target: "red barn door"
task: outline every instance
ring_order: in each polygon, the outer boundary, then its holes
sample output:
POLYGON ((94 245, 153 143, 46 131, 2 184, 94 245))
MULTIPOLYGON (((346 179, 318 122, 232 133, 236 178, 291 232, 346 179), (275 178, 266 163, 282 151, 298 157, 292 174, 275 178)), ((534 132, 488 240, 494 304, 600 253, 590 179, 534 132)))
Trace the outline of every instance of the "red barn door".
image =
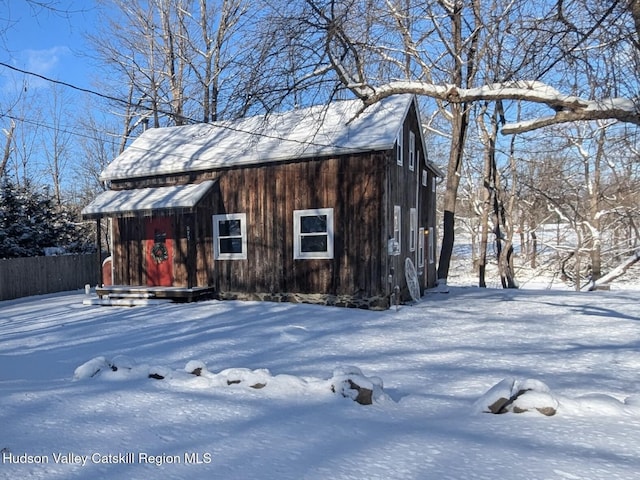
POLYGON ((145 255, 148 286, 173 286, 173 273, 172 269, 173 261, 173 234, 172 221, 171 217, 155 217, 147 220, 146 225, 145 255))

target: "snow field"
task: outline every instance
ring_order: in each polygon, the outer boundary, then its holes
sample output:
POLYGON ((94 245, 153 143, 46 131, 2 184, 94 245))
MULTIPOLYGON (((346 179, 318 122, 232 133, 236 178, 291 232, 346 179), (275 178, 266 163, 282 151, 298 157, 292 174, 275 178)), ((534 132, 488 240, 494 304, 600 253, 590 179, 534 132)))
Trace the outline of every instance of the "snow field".
POLYGON ((640 324, 635 291, 576 293, 571 292, 486 290, 452 287, 449 294, 426 295, 419 304, 378 312, 305 305, 214 301, 129 308, 82 306, 83 294, 69 293, 0 303, 0 461, 0 478, 47 479, 126 478, 190 479, 463 479, 630 479, 640 470, 640 414, 637 373, 640 366, 640 324), (548 418, 536 412, 498 415, 477 412, 473 405, 496 384, 509 377, 543 383, 558 402, 557 415, 548 418), (332 392, 328 386, 349 365, 357 366, 372 386, 383 382, 384 397, 365 407, 332 392), (87 458, 85 465, 55 463, 53 456, 70 453, 87 458), (21 454, 49 459, 48 463, 18 463, 21 454), (151 370, 166 374, 163 380, 147 378, 151 370), (265 388, 254 389, 245 383, 265 381, 265 388), (128 453, 132 453, 132 462, 114 462, 128 453), (229 385, 227 381, 239 377, 245 382, 229 385), (199 376, 189 373, 199 367, 205 372, 199 376))

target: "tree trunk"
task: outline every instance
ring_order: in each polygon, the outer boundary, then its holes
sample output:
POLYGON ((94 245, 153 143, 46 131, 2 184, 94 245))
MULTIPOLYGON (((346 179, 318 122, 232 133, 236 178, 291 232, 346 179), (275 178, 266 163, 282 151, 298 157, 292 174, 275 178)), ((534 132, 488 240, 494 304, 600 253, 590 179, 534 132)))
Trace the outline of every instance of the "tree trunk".
MULTIPOLYGON (((441 250, 437 272, 437 278, 445 283, 448 277, 455 238, 455 218, 456 204, 469 119, 469 104, 465 102, 459 104, 451 104, 452 127, 451 144, 447 171, 446 190, 444 200, 443 234, 441 250)), ((462 86, 464 82, 468 88, 473 81, 475 73, 478 36, 477 32, 471 36, 466 53, 466 62, 462 61, 466 46, 463 37, 463 2, 457 0, 452 2, 449 17, 451 21, 451 29, 454 64, 452 72, 452 83, 456 86, 462 86), (464 73, 466 67, 466 77, 464 73)), ((479 5, 475 0, 472 4, 475 13, 474 20, 479 22, 479 5)))
POLYGON ((488 245, 489 221, 489 215, 494 193, 494 186, 492 180, 492 157, 493 143, 484 123, 484 116, 488 105, 485 103, 478 118, 478 122, 480 129, 482 142, 484 147, 484 159, 482 180, 483 186, 483 199, 481 213, 481 236, 479 258, 479 280, 479 287, 486 288, 487 249, 488 245))
POLYGON ((481 236, 478 266, 479 282, 479 287, 486 288, 486 274, 487 258, 488 236, 489 225, 488 222, 488 217, 490 197, 490 193, 486 187, 485 192, 486 197, 483 203, 483 207, 481 215, 481 236))
POLYGON ((448 277, 455 238, 455 214, 457 198, 466 133, 468 122, 468 112, 464 111, 458 106, 454 106, 452 110, 454 116, 452 142, 447 173, 446 189, 444 199, 443 234, 440 256, 437 273, 438 280, 443 280, 445 284, 448 277))
MULTIPOLYGON (((501 211, 501 221, 506 234, 506 242, 502 257, 499 259, 501 275, 504 279, 503 284, 507 288, 519 288, 515 279, 515 271, 513 263, 513 236, 514 232, 513 223, 513 214, 517 197, 517 192, 516 188, 517 180, 517 170, 515 150, 515 135, 511 140, 511 145, 509 159, 511 173, 512 177, 511 182, 511 188, 509 192, 507 201, 503 200, 501 211)), ((496 171, 498 187, 498 193, 503 197, 507 196, 506 191, 502 187, 501 175, 496 171)), ((494 132, 494 140, 497 136, 497 119, 494 118, 495 129, 494 132)))
POLYGON ((589 210, 590 221, 592 225, 591 238, 591 275, 592 281, 596 281, 600 278, 602 274, 601 270, 602 266, 601 255, 601 231, 602 223, 600 215, 601 201, 602 192, 601 191, 601 165, 602 159, 605 154, 604 148, 604 144, 606 136, 606 129, 602 129, 597 139, 597 149, 594 160, 593 176, 593 180, 587 179, 590 184, 589 192, 590 196, 590 206, 589 210))
POLYGON ((588 290, 594 290, 601 286, 609 283, 621 276, 632 266, 640 260, 640 249, 631 256, 624 261, 609 273, 603 276, 594 282, 588 290))

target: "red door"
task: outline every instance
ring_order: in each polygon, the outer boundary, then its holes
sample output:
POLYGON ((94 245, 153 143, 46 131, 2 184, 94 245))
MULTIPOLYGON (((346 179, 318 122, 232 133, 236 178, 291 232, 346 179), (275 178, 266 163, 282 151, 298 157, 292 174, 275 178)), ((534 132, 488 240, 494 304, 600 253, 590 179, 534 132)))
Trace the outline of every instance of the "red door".
POLYGON ((146 224, 145 257, 146 262, 147 282, 147 286, 173 286, 173 274, 172 270, 173 260, 173 234, 172 221, 171 217, 155 217, 147 220, 146 224))

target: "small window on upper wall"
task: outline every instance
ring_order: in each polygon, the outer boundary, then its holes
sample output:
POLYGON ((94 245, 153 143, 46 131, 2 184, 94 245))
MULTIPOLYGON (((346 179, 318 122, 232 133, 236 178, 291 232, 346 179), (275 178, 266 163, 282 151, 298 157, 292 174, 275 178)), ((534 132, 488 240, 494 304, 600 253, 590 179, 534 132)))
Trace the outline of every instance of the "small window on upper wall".
POLYGON ((333 208, 323 208, 325 209, 294 210, 294 259, 333 259, 334 238, 333 223, 333 208))
POLYGON ((248 258, 247 257, 246 214, 242 213, 236 214, 213 215, 214 251, 214 259, 219 260, 240 260, 248 258))
POLYGON ((422 185, 426 187, 428 183, 428 175, 427 170, 423 169, 422 172, 422 185))
POLYGON ((414 171, 415 167, 416 150, 415 145, 415 136, 414 132, 410 131, 409 134, 409 170, 414 171))
POLYGON ((397 159, 397 165, 402 167, 403 163, 403 130, 401 129, 397 136, 396 145, 397 149, 396 153, 397 159))

